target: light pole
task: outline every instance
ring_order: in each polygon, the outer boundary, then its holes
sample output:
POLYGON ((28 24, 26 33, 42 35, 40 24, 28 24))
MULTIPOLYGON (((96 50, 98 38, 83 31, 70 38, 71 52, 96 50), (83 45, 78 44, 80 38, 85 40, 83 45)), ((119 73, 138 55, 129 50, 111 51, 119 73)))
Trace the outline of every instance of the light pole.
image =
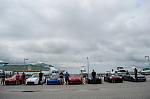
POLYGON ((89 58, 87 56, 87 61, 88 73, 88 79, 89 77, 89 58))
POLYGON ((146 59, 147 57, 149 67, 150 67, 149 56, 145 56, 146 59))

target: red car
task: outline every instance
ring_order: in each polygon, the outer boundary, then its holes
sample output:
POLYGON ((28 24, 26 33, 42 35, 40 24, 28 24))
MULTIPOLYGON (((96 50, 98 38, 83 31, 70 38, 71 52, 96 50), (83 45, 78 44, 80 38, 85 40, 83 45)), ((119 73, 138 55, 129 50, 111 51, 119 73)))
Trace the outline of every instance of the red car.
MULTIPOLYGON (((9 78, 6 78, 5 80, 5 84, 8 85, 16 85, 16 75, 13 76, 9 78)), ((22 84, 22 75, 20 73, 19 84, 22 84)))
POLYGON ((79 76, 72 76, 70 77, 69 78, 69 85, 73 85, 82 84, 81 77, 79 76))

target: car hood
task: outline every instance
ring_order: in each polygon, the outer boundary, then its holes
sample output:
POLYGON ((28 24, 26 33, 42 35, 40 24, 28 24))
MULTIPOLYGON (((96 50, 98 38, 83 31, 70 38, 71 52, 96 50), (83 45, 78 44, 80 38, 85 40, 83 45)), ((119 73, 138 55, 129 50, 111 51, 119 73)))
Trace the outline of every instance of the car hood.
POLYGON ((29 78, 25 81, 34 81, 39 80, 39 78, 29 78))
POLYGON ((137 77, 146 77, 143 75, 137 75, 137 77))
POLYGON ((121 78, 123 77, 119 76, 113 75, 115 76, 110 76, 110 78, 116 78, 117 79, 118 78, 123 79, 121 78))
POLYGON ((17 79, 13 78, 6 78, 5 81, 15 81, 17 79))
MULTIPOLYGON (((96 78, 97 79, 101 79, 101 76, 96 75, 95 79, 96 78)), ((92 75, 91 75, 87 78, 89 79, 93 79, 92 75)))
MULTIPOLYGON (((137 77, 146 77, 143 75, 137 75, 137 77)), ((130 75, 133 77, 135 77, 135 75, 130 75)))
POLYGON ((69 77, 69 80, 81 80, 81 77, 77 76, 76 76, 69 77))

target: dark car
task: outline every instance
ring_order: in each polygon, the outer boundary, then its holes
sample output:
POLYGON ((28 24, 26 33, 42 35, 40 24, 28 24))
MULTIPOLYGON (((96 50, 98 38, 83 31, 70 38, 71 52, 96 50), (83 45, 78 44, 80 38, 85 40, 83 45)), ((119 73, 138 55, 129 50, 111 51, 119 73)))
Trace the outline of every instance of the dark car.
MULTIPOLYGON (((135 82, 136 81, 135 76, 134 74, 126 74, 128 75, 124 75, 123 77, 125 81, 131 81, 135 82)), ((145 75, 143 75, 138 73, 137 76, 137 82, 145 82, 146 80, 146 79, 145 75)))
POLYGON ((104 77, 104 81, 112 83, 114 79, 115 84, 116 83, 123 83, 123 77, 119 75, 116 73, 115 74, 107 73, 104 77))
POLYGON ((95 82, 94 79, 91 77, 89 77, 88 80, 88 84, 101 84, 102 82, 102 80, 100 76, 96 75, 95 82))

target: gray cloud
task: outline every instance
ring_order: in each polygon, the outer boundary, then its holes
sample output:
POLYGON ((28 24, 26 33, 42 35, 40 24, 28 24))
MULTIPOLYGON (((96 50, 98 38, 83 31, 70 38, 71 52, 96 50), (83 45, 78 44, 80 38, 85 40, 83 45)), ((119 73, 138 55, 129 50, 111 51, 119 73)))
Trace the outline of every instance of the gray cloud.
POLYGON ((4 0, 6 1, 0 0, 0 46, 2 46, 0 50, 0 60, 3 60, 15 63, 16 62, 22 62, 24 57, 30 58, 29 62, 33 62, 42 61, 49 63, 62 64, 86 64, 86 57, 89 56, 92 64, 98 64, 93 66, 101 71, 109 65, 129 65, 134 64, 141 65, 144 61, 144 55, 150 55, 150 41, 149 36, 150 28, 149 30, 150 22, 150 16, 149 12, 150 6, 150 0, 128 0, 124 1, 116 0, 109 1, 97 0, 93 1, 87 0, 62 0, 58 1, 46 0, 38 0, 34 1, 26 0, 12 0, 14 1, 4 0), (96 66, 99 65, 100 67, 96 66))

